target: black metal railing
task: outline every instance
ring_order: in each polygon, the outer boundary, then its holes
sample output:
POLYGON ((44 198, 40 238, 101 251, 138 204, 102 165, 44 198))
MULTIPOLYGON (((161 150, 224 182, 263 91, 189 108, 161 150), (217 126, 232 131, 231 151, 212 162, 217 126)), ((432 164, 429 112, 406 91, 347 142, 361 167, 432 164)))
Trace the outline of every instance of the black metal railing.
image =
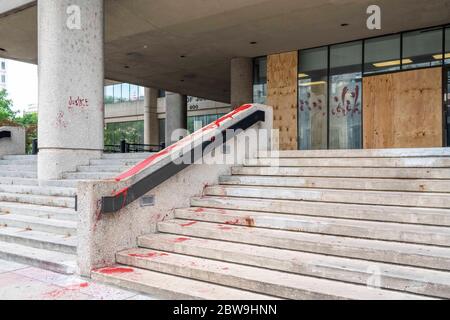
POLYGON ((104 152, 107 153, 132 153, 153 152, 158 152, 164 149, 164 145, 141 144, 129 143, 125 141, 127 140, 123 140, 117 145, 105 145, 104 148, 104 152))
POLYGON ((164 166, 138 181, 129 187, 114 196, 110 196, 102 197, 102 202, 101 209, 103 213, 115 213, 146 194, 159 185, 203 157, 206 148, 210 151, 218 147, 237 135, 240 130, 245 130, 259 122, 265 121, 265 111, 257 110, 235 124, 217 134, 217 135, 197 146, 178 154, 176 158, 164 166), (179 160, 186 158, 189 153, 191 158, 189 164, 179 160))

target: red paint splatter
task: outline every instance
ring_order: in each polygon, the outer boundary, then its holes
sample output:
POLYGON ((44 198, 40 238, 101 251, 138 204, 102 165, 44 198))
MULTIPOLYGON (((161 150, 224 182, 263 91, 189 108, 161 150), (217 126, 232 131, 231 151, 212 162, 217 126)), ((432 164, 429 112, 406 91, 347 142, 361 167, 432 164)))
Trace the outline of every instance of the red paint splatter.
POLYGON ((237 218, 234 220, 226 221, 225 224, 230 225, 236 225, 240 223, 239 219, 237 218))
POLYGON ((141 254, 129 254, 127 255, 131 257, 146 258, 150 258, 166 256, 170 255, 166 253, 149 252, 151 253, 141 254))
POLYGON ((109 268, 104 268, 97 270, 96 271, 100 273, 107 274, 119 274, 130 273, 134 272, 134 269, 130 268, 120 267, 107 267, 109 268))
POLYGON ((183 227, 188 227, 193 225, 199 222, 196 221, 193 221, 188 223, 182 224, 180 225, 183 227))
POLYGON ((126 202, 129 189, 129 187, 126 187, 115 194, 114 197, 118 197, 122 196, 123 198, 122 207, 123 209, 126 205, 126 202))
POLYGON ((191 240, 190 238, 180 237, 176 239, 172 242, 176 243, 180 243, 191 240))
POLYGON ((203 208, 198 208, 194 211, 197 213, 201 213, 205 211, 205 209, 203 208))
POLYGON ((89 283, 85 282, 86 283, 82 283, 78 286, 81 288, 85 288, 89 286, 89 283))
POLYGON ((60 298, 67 294, 68 293, 78 290, 82 288, 85 288, 89 286, 89 283, 85 282, 77 285, 73 285, 66 287, 50 291, 43 294, 46 298, 47 297, 54 299, 60 298))
POLYGON ((233 229, 231 227, 227 227, 222 225, 218 225, 218 228, 224 231, 229 231, 233 229))

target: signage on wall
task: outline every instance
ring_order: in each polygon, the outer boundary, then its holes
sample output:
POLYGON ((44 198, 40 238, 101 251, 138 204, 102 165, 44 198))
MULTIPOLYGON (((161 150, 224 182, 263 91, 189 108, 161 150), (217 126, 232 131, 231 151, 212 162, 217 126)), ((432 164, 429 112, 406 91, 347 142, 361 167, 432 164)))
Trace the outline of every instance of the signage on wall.
POLYGON ((381 10, 380 6, 376 5, 370 5, 367 9, 367 11, 366 11, 369 16, 367 20, 367 28, 370 30, 381 30, 381 10))

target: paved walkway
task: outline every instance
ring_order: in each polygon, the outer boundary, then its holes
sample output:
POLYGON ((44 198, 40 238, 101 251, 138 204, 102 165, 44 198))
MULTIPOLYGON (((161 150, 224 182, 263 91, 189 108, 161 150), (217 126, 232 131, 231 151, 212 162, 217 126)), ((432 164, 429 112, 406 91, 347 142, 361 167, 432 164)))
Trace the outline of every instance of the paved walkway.
POLYGON ((0 300, 153 300, 154 298, 148 296, 98 283, 91 280, 82 278, 78 276, 68 276, 40 269, 6 261, 0 260, 0 300))

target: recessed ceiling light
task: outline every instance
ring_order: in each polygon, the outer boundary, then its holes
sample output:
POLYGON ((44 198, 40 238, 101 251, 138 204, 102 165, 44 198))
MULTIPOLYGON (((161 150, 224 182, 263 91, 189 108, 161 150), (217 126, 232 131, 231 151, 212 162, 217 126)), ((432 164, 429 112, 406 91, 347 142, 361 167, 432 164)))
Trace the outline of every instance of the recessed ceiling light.
POLYGON ((258 43, 255 41, 250 42, 251 45, 254 45, 258 43))
POLYGON ((185 55, 181 55, 180 58, 186 58, 186 56, 185 55))
POLYGON ((0 48, 0 51, 6 52, 6 49, 2 48, 0 48))
POLYGON ((341 27, 346 27, 350 25, 347 23, 343 23, 342 22, 341 27))
POLYGON ((131 67, 127 65, 123 67, 126 69, 129 69, 131 67))

